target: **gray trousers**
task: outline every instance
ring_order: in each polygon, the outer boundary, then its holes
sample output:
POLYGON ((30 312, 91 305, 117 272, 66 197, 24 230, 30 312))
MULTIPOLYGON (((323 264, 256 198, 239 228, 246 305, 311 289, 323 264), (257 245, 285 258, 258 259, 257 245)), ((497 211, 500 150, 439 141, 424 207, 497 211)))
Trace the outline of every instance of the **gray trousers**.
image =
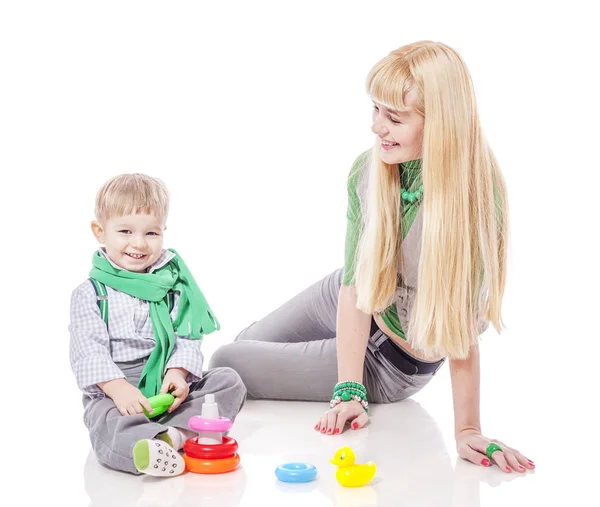
MULTIPOLYGON (((259 321, 242 330, 233 343, 227 344, 215 351, 210 362, 210 367, 230 367, 238 372, 247 388, 249 398, 315 401, 330 401, 337 380, 336 325, 338 298, 343 272, 339 269, 317 282, 259 321)), ((369 402, 384 403, 399 401, 415 394, 431 380, 433 374, 408 375, 397 369, 379 350, 380 345, 390 338, 379 330, 370 336, 366 351, 363 380, 368 393, 369 402)))
MULTIPOLYGON (((99 462, 111 468, 132 473, 139 474, 133 463, 132 449, 136 442, 143 439, 151 439, 166 431, 168 426, 189 430, 188 421, 191 416, 200 415, 205 394, 215 394, 215 400, 218 404, 220 415, 233 420, 241 409, 246 398, 246 390, 238 374, 230 368, 216 368, 206 372, 200 380, 191 384, 189 395, 179 407, 171 414, 166 413, 153 419, 149 419, 143 414, 122 416, 110 397, 94 398, 83 396, 84 420, 89 432, 92 448, 99 462)), ((122 363, 118 364, 130 383, 137 386, 145 362, 138 361, 130 363, 122 363)))

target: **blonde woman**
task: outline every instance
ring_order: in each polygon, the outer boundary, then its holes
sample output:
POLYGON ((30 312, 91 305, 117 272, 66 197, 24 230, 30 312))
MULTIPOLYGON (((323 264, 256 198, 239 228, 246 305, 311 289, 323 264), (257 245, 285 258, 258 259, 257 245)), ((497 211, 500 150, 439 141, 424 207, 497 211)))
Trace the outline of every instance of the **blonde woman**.
POLYGON ((456 443, 461 457, 481 466, 498 465, 504 472, 532 470, 535 465, 518 451, 482 435, 480 422, 478 337, 490 324, 500 333, 502 300, 505 287, 508 222, 508 207, 504 180, 493 154, 482 133, 471 77, 460 55, 446 44, 424 41, 407 45, 391 52, 374 66, 367 77, 367 90, 373 102, 374 147, 357 158, 349 174, 345 268, 337 270, 242 332, 234 341, 215 352, 210 367, 231 366, 240 374, 252 398, 330 401, 330 406, 314 428, 326 434, 338 434, 349 423, 354 430, 367 424, 369 402, 388 403, 405 399, 424 387, 448 357, 453 388, 456 443))

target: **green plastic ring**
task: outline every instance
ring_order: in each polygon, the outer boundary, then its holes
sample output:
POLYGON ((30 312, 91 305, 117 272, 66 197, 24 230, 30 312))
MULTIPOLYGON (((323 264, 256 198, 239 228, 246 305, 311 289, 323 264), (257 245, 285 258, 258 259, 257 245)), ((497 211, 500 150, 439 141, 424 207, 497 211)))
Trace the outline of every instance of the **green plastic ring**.
POLYGON ((490 460, 493 459, 492 454, 497 451, 502 451, 501 447, 495 443, 491 442, 487 447, 486 450, 486 454, 490 460))
POLYGON ((144 407, 143 409, 144 413, 147 417, 152 418, 156 417, 166 412, 175 399, 173 395, 169 393, 162 393, 164 394, 159 394, 152 397, 148 398, 148 401, 153 410, 152 414, 148 413, 144 407))

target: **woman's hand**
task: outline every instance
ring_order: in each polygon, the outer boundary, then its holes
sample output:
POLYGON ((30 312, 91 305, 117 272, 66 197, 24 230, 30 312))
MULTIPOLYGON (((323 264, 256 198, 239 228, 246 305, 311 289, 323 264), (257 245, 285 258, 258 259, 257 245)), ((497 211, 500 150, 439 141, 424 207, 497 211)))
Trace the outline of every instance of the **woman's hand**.
POLYGON ((501 449, 501 451, 495 451, 492 455, 493 462, 497 464, 500 469, 506 473, 510 473, 514 470, 522 473, 529 469, 531 470, 535 468, 534 463, 517 450, 509 447, 498 440, 492 440, 484 436, 476 430, 464 430, 456 435, 457 450, 460 457, 477 465, 488 466, 492 464, 486 455, 486 449, 490 443, 496 443, 501 449))
POLYGON ((160 394, 169 392, 176 398, 169 408, 167 413, 170 413, 177 409, 180 404, 186 399, 189 393, 189 387, 186 381, 188 373, 184 368, 170 368, 165 374, 160 392, 160 394))
POLYGON ((346 422, 352 422, 352 429, 358 429, 364 427, 368 421, 369 417, 362 406, 360 402, 354 400, 346 402, 342 402, 334 407, 326 411, 314 427, 315 431, 319 431, 326 434, 340 434, 344 429, 346 422))

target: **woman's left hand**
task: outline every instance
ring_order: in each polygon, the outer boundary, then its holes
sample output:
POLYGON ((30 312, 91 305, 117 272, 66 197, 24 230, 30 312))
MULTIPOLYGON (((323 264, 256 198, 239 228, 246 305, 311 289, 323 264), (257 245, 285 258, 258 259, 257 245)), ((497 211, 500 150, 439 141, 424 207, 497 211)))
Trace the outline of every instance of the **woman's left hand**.
POLYGON ((509 447, 503 443, 497 440, 491 440, 475 430, 465 430, 456 435, 457 450, 460 457, 478 465, 485 466, 491 466, 492 464, 486 454, 486 450, 489 444, 494 443, 498 445, 501 449, 492 453, 492 459, 503 472, 509 473, 514 470, 523 473, 528 469, 533 470, 535 467, 534 463, 517 450, 509 447))

